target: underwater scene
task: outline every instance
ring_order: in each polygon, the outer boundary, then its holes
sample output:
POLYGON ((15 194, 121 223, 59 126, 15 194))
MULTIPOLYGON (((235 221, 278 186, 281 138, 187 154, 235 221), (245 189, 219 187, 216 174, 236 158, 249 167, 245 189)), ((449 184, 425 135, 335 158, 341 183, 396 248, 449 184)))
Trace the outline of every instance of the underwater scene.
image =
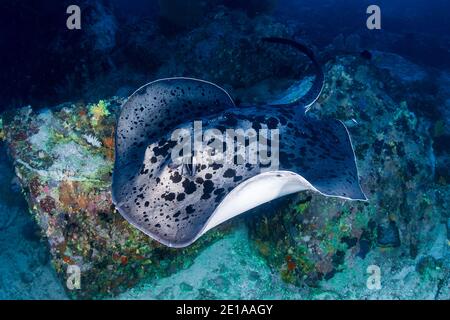
POLYGON ((450 300, 450 18, 450 2, 442 0, 147 0, 5 0, 0 2, 0 265, 0 300, 450 300))

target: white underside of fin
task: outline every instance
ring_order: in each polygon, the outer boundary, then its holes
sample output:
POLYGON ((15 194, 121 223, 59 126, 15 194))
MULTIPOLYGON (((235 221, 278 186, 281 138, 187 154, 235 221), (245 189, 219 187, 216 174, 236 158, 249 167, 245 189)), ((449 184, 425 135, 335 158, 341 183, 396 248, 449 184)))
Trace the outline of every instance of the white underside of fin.
POLYGON ((242 183, 232 190, 220 204, 213 213, 200 234, 195 238, 197 238, 216 226, 238 215, 269 201, 273 200, 286 195, 305 190, 311 190, 318 191, 308 181, 298 174, 288 171, 269 171, 258 175, 242 183))

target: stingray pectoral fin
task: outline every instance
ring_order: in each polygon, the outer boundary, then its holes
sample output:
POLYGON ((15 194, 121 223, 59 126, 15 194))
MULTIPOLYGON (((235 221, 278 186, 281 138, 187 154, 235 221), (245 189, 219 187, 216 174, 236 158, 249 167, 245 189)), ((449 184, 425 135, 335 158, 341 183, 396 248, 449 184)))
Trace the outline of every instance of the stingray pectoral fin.
POLYGON ((222 201, 213 212, 195 239, 199 237, 212 228, 238 215, 265 203, 289 194, 306 190, 310 190, 327 197, 334 197, 349 200, 367 201, 367 198, 359 184, 359 177, 354 150, 348 130, 341 121, 319 121, 313 127, 323 129, 317 131, 324 142, 332 136, 336 154, 319 155, 320 148, 315 150, 316 159, 312 164, 314 173, 308 172, 307 177, 301 172, 306 171, 301 166, 296 168, 296 172, 284 170, 270 171, 261 173, 246 180, 234 188, 222 201), (329 170, 330 165, 334 170, 329 170), (329 134, 334 131, 334 135, 329 134))
MULTIPOLYGON (((161 243, 171 247, 185 247, 192 243, 208 230, 221 223, 266 202, 288 194, 308 189, 318 192, 324 195, 349 199, 366 200, 359 185, 355 158, 348 132, 341 122, 333 120, 318 120, 305 116, 300 108, 298 113, 292 108, 278 108, 267 106, 237 108, 224 90, 210 83, 194 79, 174 78, 153 82, 136 91, 122 107, 116 130, 115 163, 112 182, 112 200, 123 217, 140 230, 161 243), (277 126, 280 132, 280 171, 261 172, 268 168, 260 164, 250 165, 232 162, 179 165, 173 161, 179 153, 179 139, 173 139, 173 131, 180 129, 191 133, 193 120, 205 119, 205 111, 208 116, 204 128, 228 128, 229 122, 236 128, 277 126)), ((277 144, 272 140, 271 147, 277 144)), ((208 150, 203 150, 205 156, 208 150)))
POLYGON ((159 142, 161 136, 171 132, 182 123, 199 119, 206 113, 217 113, 234 107, 234 102, 226 91, 217 85, 207 81, 190 78, 178 77, 157 80, 144 85, 133 93, 123 105, 119 116, 117 120, 115 144, 115 159, 112 190, 114 204, 125 202, 124 198, 130 193, 129 187, 135 176, 139 173, 147 147, 154 142, 159 142))
POLYGON ((289 171, 271 171, 262 173, 243 182, 230 192, 214 211, 201 232, 194 238, 197 239, 205 233, 213 228, 226 221, 258 206, 286 195, 306 190, 311 190, 319 193, 325 196, 342 198, 349 200, 367 200, 359 186, 354 190, 353 197, 346 197, 335 194, 328 194, 321 191, 299 174, 289 171))
POLYGON ((148 144, 158 140, 161 134, 172 130, 183 122, 195 120, 202 117, 206 113, 214 114, 226 110, 235 106, 233 101, 227 92, 217 85, 207 81, 197 79, 177 77, 157 80, 144 85, 132 94, 123 105, 117 122, 116 137, 116 163, 120 166, 128 162, 138 154, 142 154, 148 144))
POLYGON ((220 224, 238 215, 267 202, 289 194, 305 190, 316 190, 308 181, 301 176, 293 172, 287 171, 268 171, 260 174, 243 182, 230 192, 224 200, 220 203, 211 216, 200 235, 220 224))

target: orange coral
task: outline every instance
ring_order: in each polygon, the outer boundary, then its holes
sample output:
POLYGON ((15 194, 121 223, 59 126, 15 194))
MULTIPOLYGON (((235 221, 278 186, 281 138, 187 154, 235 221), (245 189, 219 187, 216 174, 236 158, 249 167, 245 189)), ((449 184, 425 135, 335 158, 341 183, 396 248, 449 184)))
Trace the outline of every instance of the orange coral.
POLYGON ((73 262, 71 258, 67 256, 64 256, 63 259, 64 262, 68 264, 72 264, 73 262))
POLYGON ((89 201, 88 196, 84 194, 81 190, 79 183, 75 181, 63 181, 59 187, 59 200, 64 208, 70 211, 74 209, 80 210, 86 210, 90 202, 89 201))
POLYGON ((296 267, 296 263, 292 261, 289 261, 287 264, 288 269, 289 271, 293 271, 296 267))
POLYGON ((65 207, 71 206, 69 205, 73 203, 73 193, 72 195, 73 190, 72 183, 67 181, 63 181, 60 185, 59 190, 59 200, 65 207))
POLYGON ((103 144, 106 148, 110 149, 114 148, 114 139, 111 137, 107 137, 103 139, 103 144))
POLYGON ((114 139, 111 135, 110 137, 107 137, 102 140, 103 144, 103 145, 106 149, 106 155, 107 159, 112 160, 114 160, 114 139))
POLYGON ((291 256, 289 255, 288 254, 285 258, 285 259, 287 263, 287 267, 289 271, 293 271, 296 267, 296 263, 293 261, 291 256))

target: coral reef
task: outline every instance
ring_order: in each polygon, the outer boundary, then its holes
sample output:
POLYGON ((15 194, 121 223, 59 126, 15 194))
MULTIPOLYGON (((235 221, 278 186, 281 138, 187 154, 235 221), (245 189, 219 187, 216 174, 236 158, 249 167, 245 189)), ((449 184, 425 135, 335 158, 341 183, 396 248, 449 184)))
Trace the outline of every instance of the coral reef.
MULTIPOLYGON (((352 261, 366 260, 369 253, 373 252, 377 255, 400 259, 405 255, 419 265, 424 257, 423 246, 428 243, 420 237, 437 228, 441 228, 448 218, 448 200, 443 200, 449 192, 448 186, 441 188, 435 184, 434 170, 435 162, 428 121, 418 117, 410 111, 405 101, 396 101, 386 93, 385 87, 400 80, 383 73, 385 65, 381 67, 357 57, 348 56, 338 58, 327 64, 326 86, 320 99, 311 112, 313 116, 338 118, 348 124, 355 150, 363 187, 369 199, 366 203, 349 202, 337 199, 326 199, 314 194, 301 194, 291 199, 274 213, 267 212, 263 219, 258 218, 252 219, 250 231, 257 248, 271 266, 278 270, 285 281, 298 285, 320 286, 320 282, 333 278, 337 273, 347 270, 347 265, 352 261)), ((448 286, 449 262, 445 254, 448 248, 447 244, 440 249, 439 266, 439 276, 448 286)), ((402 89, 406 92, 411 79, 406 77, 402 89)), ((402 74, 405 64, 400 64, 396 74, 402 74)))
MULTIPOLYGON (((123 100, 111 99, 88 105, 80 104, 64 104, 55 108, 42 110, 37 112, 28 107, 6 114, 2 117, 4 124, 3 128, 10 155, 14 161, 16 173, 21 184, 32 215, 39 225, 42 234, 48 241, 52 258, 52 263, 63 283, 68 279, 67 268, 71 265, 77 265, 81 271, 81 290, 66 290, 71 298, 99 298, 114 295, 134 285, 142 278, 161 277, 187 265, 200 249, 223 234, 227 227, 215 231, 194 245, 184 250, 176 250, 164 247, 134 228, 117 213, 112 206, 110 190, 114 142, 113 138, 115 114, 123 100)), ((0 224, 7 226, 12 222, 2 219, 0 224)))
MULTIPOLYGON (((214 243, 196 257, 190 267, 158 281, 145 281, 134 288, 118 296, 119 299, 308 299, 448 299, 450 294, 445 272, 442 272, 442 256, 421 258, 416 261, 411 259, 392 256, 385 252, 373 250, 364 258, 351 259, 345 260, 341 271, 328 280, 322 280, 317 287, 303 286, 295 286, 282 280, 276 270, 271 270, 249 238, 247 229, 243 224, 228 235, 214 243), (381 267, 381 290, 371 290, 367 288, 368 273, 366 268, 375 264, 381 267)), ((427 239, 431 243, 435 253, 442 253, 445 237, 441 226, 432 230, 427 239)), ((422 251, 427 255, 430 248, 425 246, 422 251)))

